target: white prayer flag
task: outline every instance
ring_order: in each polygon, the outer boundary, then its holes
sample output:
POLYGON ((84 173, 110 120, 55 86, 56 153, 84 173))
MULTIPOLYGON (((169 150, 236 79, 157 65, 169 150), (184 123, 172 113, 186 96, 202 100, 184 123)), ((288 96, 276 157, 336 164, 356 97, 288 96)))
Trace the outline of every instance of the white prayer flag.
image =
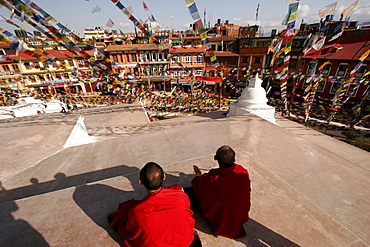
POLYGON ((106 24, 106 26, 111 27, 113 27, 114 23, 110 18, 106 24))
POLYGON ((323 38, 315 43, 312 47, 312 48, 316 50, 320 50, 324 44, 325 42, 326 37, 323 37, 323 38))
POLYGON ((331 4, 326 6, 319 10, 319 16, 320 18, 324 18, 329 14, 335 10, 337 6, 337 2, 331 4))
POLYGON ((355 2, 348 6, 344 9, 341 15, 342 16, 340 17, 345 19, 349 14, 357 5, 359 1, 360 0, 356 0, 355 2))
POLYGON ((97 5, 91 10, 91 13, 94 14, 94 13, 102 11, 100 7, 97 5))

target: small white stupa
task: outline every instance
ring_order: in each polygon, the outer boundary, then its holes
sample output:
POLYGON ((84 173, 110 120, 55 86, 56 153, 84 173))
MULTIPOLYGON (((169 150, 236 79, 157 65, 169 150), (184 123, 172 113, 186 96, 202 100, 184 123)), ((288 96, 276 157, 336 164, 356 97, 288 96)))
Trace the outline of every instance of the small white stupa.
POLYGON ((237 103, 233 103, 230 105, 229 112, 226 117, 230 117, 240 115, 244 115, 248 113, 252 113, 272 123, 276 124, 276 119, 274 118, 275 108, 271 106, 267 105, 267 101, 266 93, 265 89, 261 86, 262 80, 258 76, 258 72, 255 77, 249 80, 249 86, 244 89, 237 103))

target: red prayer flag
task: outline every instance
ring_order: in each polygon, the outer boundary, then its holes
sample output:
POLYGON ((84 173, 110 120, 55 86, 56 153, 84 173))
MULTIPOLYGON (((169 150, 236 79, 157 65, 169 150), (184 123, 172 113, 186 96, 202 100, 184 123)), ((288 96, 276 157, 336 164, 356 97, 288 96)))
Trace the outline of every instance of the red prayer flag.
POLYGON ((38 5, 33 2, 29 5, 32 7, 32 8, 38 11, 42 10, 38 5))
POLYGON ((36 53, 30 50, 26 50, 25 52, 24 50, 24 53, 30 56, 31 56, 36 53))
POLYGON ((147 5, 146 5, 144 1, 142 2, 143 4, 143 8, 147 11, 149 11, 149 9, 147 5))

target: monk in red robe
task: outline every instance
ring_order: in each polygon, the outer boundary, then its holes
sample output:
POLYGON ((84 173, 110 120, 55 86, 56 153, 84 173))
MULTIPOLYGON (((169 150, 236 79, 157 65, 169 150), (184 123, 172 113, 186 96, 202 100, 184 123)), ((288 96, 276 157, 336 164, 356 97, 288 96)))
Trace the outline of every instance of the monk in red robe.
POLYGON ((233 239, 243 238, 247 235, 244 229, 243 224, 248 221, 249 217, 250 204, 250 190, 251 192, 249 173, 245 168, 239 165, 235 164, 235 152, 230 146, 223 146, 218 149, 214 158, 219 163, 219 168, 211 170, 203 175, 198 167, 194 166, 195 174, 192 181, 192 188, 186 188, 186 192, 189 196, 191 200, 193 210, 202 214, 209 220, 212 231, 215 235, 218 235, 233 239))
POLYGON ((119 208, 108 217, 111 226, 117 229, 119 235, 124 245, 130 247, 143 247, 147 246, 156 247, 176 246, 181 247, 188 247, 193 243, 195 221, 192 217, 193 213, 190 209, 190 201, 180 185, 175 185, 168 187, 163 187, 163 181, 166 177, 161 167, 155 163, 151 162, 145 165, 141 170, 139 184, 144 185, 148 194, 141 200, 137 200, 133 199, 119 204, 119 208))

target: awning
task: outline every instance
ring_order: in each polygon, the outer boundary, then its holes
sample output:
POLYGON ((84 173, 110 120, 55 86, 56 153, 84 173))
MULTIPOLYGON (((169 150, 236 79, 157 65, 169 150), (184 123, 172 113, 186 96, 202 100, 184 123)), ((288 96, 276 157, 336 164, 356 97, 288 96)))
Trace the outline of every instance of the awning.
POLYGON ((222 82, 223 80, 223 78, 212 77, 196 76, 197 80, 211 82, 222 82))

